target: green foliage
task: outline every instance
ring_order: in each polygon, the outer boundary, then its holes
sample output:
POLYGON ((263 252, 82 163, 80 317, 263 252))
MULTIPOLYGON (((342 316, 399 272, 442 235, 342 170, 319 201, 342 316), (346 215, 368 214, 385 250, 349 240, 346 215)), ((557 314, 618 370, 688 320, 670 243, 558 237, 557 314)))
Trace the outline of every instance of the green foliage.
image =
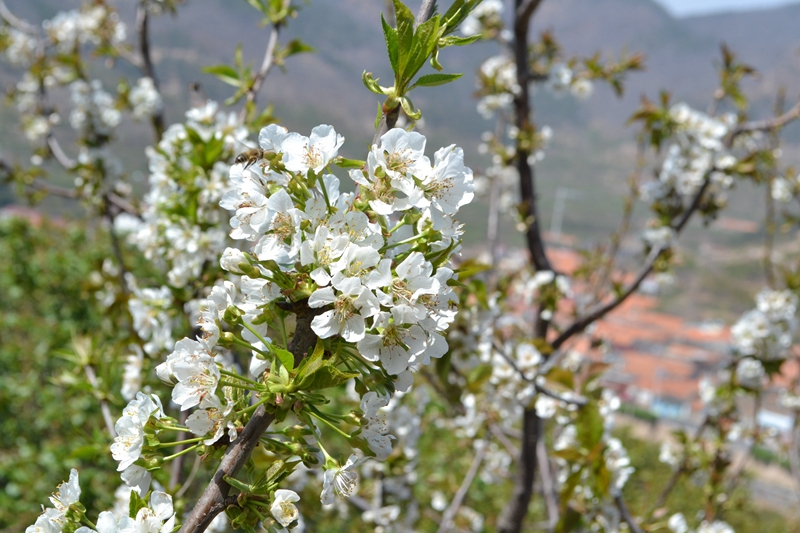
MULTIPOLYGON (((97 399, 80 386, 74 386, 76 374, 83 372, 71 361, 55 354, 70 345, 74 335, 85 334, 101 329, 105 316, 90 283, 109 253, 105 234, 71 225, 44 224, 36 228, 21 219, 7 219, 0 222, 0 321, 0 408, 0 530, 20 531, 33 522, 58 481, 67 479, 71 467, 79 468, 84 495, 80 500, 88 507, 109 508, 116 485, 110 486, 108 472, 116 469, 109 452, 110 438, 97 423, 102 417, 97 399)), ((114 363, 115 354, 107 353, 108 363, 114 363)), ((118 389, 118 383, 105 383, 118 389)))

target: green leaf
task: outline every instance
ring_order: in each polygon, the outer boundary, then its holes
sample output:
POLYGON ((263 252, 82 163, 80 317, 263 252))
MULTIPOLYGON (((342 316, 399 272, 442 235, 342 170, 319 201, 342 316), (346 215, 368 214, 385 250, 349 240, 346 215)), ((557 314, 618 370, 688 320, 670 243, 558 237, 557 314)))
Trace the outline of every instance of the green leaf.
POLYGON ((459 280, 464 281, 480 273, 490 270, 492 266, 473 259, 471 259, 463 262, 461 267, 454 270, 458 274, 459 280))
POLYGON ((413 38, 412 44, 408 60, 406 64, 402 69, 402 74, 401 78, 405 82, 411 79, 422 68, 435 47, 438 37, 439 24, 440 20, 439 16, 435 16, 419 26, 413 38))
POLYGON ((398 40, 397 31, 386 22, 382 14, 381 15, 381 20, 389 58, 392 69, 396 78, 398 75, 398 70, 397 66, 398 62, 398 40))
POLYGON ((364 71, 362 74, 362 81, 367 89, 376 94, 384 95, 383 89, 378 85, 377 80, 373 78, 371 73, 364 71))
POLYGON ((295 39, 287 43, 283 51, 283 56, 286 57, 299 53, 314 52, 315 50, 313 47, 303 42, 299 39, 295 39))
POLYGON ((304 359, 298 367, 296 375, 296 381, 300 384, 298 385, 301 389, 306 377, 311 375, 318 370, 325 364, 323 358, 325 350, 322 340, 318 338, 312 354, 304 359))
POLYGON ((266 15, 269 15, 269 7, 261 2, 260 0, 246 0, 252 7, 266 15))
POLYGON ((492 365, 479 365, 470 370, 467 376, 467 386, 470 391, 475 392, 479 391, 492 375, 492 365))
POLYGON ((435 73, 421 76, 409 90, 419 86, 423 86, 430 87, 443 85, 459 79, 464 74, 445 74, 435 73))
POLYGON ((138 513, 142 509, 148 507, 147 502, 138 494, 133 490, 131 490, 129 508, 129 517, 134 518, 138 513))
POLYGON ((304 380, 303 389, 307 391, 314 391, 334 387, 346 382, 351 379, 358 377, 361 374, 357 372, 344 372, 332 365, 328 363, 320 369, 312 374, 309 379, 304 380))
POLYGON ((285 368, 290 371, 294 369, 294 355, 290 352, 284 349, 275 347, 272 351, 280 361, 285 368))
POLYGON ((224 148, 224 141, 223 137, 217 138, 212 137, 205 146, 203 152, 204 159, 206 164, 206 168, 210 168, 219 160, 224 148))
POLYGON ((200 70, 205 73, 212 74, 225 83, 237 87, 241 86, 241 81, 237 72, 234 68, 228 65, 216 65, 212 66, 204 67, 200 70))
POLYGON ((475 42, 481 39, 481 35, 476 35, 472 36, 464 37, 455 36, 451 35, 439 39, 438 44, 439 48, 444 48, 450 46, 462 46, 470 44, 475 42))
POLYGON ((398 0, 394 0, 394 4, 397 23, 396 30, 398 41, 398 55, 396 73, 396 82, 398 86, 404 84, 403 74, 406 70, 406 66, 409 62, 411 51, 414 41, 414 16, 410 9, 398 0))
POLYGON ((463 21, 477 6, 483 0, 455 0, 442 18, 444 21, 444 30, 443 34, 447 35, 456 30, 463 21))
POLYGON ((411 119, 416 120, 420 119, 422 115, 421 111, 415 110, 413 104, 408 97, 403 96, 400 100, 401 105, 404 111, 411 119))

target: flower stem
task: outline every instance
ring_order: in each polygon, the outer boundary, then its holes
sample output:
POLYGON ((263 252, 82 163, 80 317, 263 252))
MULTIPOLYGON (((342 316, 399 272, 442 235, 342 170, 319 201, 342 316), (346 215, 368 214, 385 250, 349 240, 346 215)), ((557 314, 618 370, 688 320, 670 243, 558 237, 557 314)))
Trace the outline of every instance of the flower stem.
POLYGON ((170 447, 179 445, 196 443, 202 441, 207 437, 196 437, 198 438, 187 439, 187 440, 171 442, 160 443, 156 446, 160 448, 163 447, 170 447))
MULTIPOLYGON (((249 324, 246 321, 242 320, 242 325, 252 333, 255 335, 258 340, 262 342, 265 346, 270 347, 272 346, 272 343, 264 338, 264 337, 249 324)), ((266 354, 258 351, 264 355, 271 356, 271 354, 266 354)))
MULTIPOLYGON (((170 456, 165 457, 162 461, 167 462, 178 457, 196 449, 200 446, 200 443, 199 443, 192 446, 184 449, 170 456)), ((200 437, 201 441, 204 437, 200 437)))
POLYGON ((220 374, 247 382, 258 387, 263 387, 262 384, 250 379, 237 374, 235 372, 231 372, 220 368, 220 374))
POLYGON ((239 414, 243 414, 248 413, 255 410, 258 406, 262 405, 268 402, 269 398, 264 398, 250 406, 241 410, 242 411, 238 411, 239 414))
POLYGON ((223 380, 220 380, 219 383, 220 386, 225 386, 251 391, 259 390, 246 385, 238 384, 223 380))

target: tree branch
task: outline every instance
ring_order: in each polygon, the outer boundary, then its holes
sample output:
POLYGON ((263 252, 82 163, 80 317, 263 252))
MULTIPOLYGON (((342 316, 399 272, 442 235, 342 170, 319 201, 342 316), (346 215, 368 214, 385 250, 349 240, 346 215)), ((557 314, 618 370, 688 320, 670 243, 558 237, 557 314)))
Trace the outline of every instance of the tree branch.
POLYGON ((622 498, 621 492, 614 496, 614 500, 623 520, 629 527, 633 533, 645 533, 643 529, 639 525, 631 514, 630 511, 622 498))
MULTIPOLYGON (((231 486, 223 480, 225 476, 235 477, 259 443, 261 437, 274 419, 274 414, 267 412, 265 406, 261 405, 256 410, 237 439, 228 446, 218 468, 209 484, 183 524, 179 533, 203 533, 216 516, 230 504, 226 503, 231 486)), ((297 315, 297 325, 288 349, 294 356, 296 366, 300 363, 310 348, 316 343, 317 337, 311 328, 311 322, 320 310, 308 308, 306 299, 290 305, 297 315)))
POLYGON ((445 533, 451 530, 453 526, 453 520, 461 506, 471 484, 486 454, 488 446, 488 434, 480 441, 481 445, 472 462, 469 469, 457 491, 451 503, 443 514, 437 533, 445 533))
POLYGON ((11 26, 23 32, 33 36, 39 36, 39 31, 37 27, 17 17, 8 9, 3 0, 0 0, 0 18, 4 19, 11 26))
POLYGON ((768 119, 757 121, 744 122, 734 127, 730 134, 726 143, 729 147, 738 135, 748 132, 757 131, 769 131, 778 129, 790 122, 800 117, 800 99, 791 109, 781 115, 768 119))
MULTIPOLYGON (((152 80, 155 90, 160 93, 158 81, 156 77, 154 68, 150 52, 149 33, 149 16, 147 10, 146 3, 144 0, 139 3, 137 10, 136 25, 136 29, 139 40, 139 49, 141 62, 139 66, 141 67, 144 75, 152 80)), ((164 113, 162 108, 151 117, 152 124, 155 131, 156 141, 160 140, 164 130, 164 113)))
MULTIPOLYGON (((650 250, 643 266, 632 283, 618 296, 607 304, 598 306, 584 316, 577 319, 560 334, 551 344, 555 351, 574 335, 581 332, 592 323, 600 319, 621 304, 636 291, 645 278, 650 274, 657 260, 667 248, 655 247, 650 250)), ((704 182, 694 197, 690 205, 684 212, 678 222, 671 227, 677 235, 683 230, 693 214, 697 210, 704 195, 710 184, 710 171, 706 175, 704 182)))
POLYGON ((417 15, 415 22, 417 26, 421 25, 432 17, 435 11, 436 7, 436 0, 423 0, 423 1, 417 15))
POLYGON ((492 346, 497 353, 506 360, 509 364, 521 377, 525 381, 533 385, 537 392, 567 404, 581 406, 585 406, 589 401, 578 394, 570 398, 559 394, 543 385, 537 382, 537 380, 528 378, 521 369, 517 366, 516 362, 493 342, 492 346))
MULTIPOLYGON (((99 400, 102 415, 108 432, 113 440, 117 435, 115 427, 108 403, 104 397, 100 397, 99 400)), ((84 365, 84 372, 90 384, 96 391, 100 392, 99 385, 94 368, 90 365, 84 365)))
POLYGON ((549 530, 552 531, 559 522, 559 514, 556 485, 551 470, 546 447, 545 440, 541 438, 537 441, 536 452, 537 460, 539 465, 540 479, 542 483, 542 491, 548 514, 549 530))
MULTIPOLYGON (((527 137, 527 133, 534 129, 531 121, 532 107, 530 101, 529 85, 527 81, 529 75, 528 56, 528 34, 530 18, 541 0, 515 0, 516 5, 513 48, 519 92, 514 98, 516 127, 523 137, 527 137)), ((517 142, 516 165, 520 181, 520 215, 526 227, 526 240, 529 253, 536 271, 553 270, 545 253, 545 245, 541 235, 537 206, 537 195, 534 170, 528 161, 531 149, 522 147, 522 142, 517 142)))
POLYGON ((542 422, 534 410, 528 409, 523 412, 523 433, 519 460, 515 478, 513 493, 511 499, 502 512, 498 520, 497 531, 501 533, 516 533, 520 531, 531 499, 536 472, 536 455, 535 450, 543 428, 542 422))

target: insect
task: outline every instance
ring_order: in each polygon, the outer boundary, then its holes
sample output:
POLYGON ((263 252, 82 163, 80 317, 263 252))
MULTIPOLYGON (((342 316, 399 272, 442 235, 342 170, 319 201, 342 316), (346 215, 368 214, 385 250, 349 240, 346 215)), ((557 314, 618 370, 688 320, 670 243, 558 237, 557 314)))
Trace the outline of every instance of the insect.
POLYGON ((244 164, 244 170, 261 160, 267 159, 274 154, 274 152, 258 148, 252 148, 243 143, 238 142, 243 145, 247 150, 237 155, 234 160, 234 164, 244 164))
POLYGON ((261 160, 265 159, 274 152, 269 151, 258 148, 251 148, 244 152, 238 154, 234 160, 234 163, 239 164, 244 164, 244 170, 261 160))

